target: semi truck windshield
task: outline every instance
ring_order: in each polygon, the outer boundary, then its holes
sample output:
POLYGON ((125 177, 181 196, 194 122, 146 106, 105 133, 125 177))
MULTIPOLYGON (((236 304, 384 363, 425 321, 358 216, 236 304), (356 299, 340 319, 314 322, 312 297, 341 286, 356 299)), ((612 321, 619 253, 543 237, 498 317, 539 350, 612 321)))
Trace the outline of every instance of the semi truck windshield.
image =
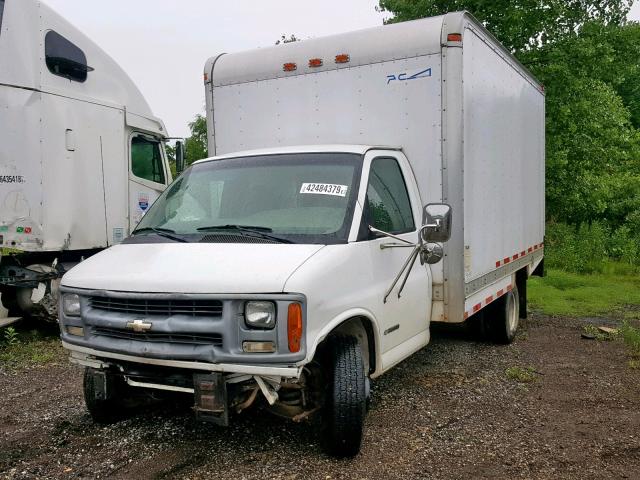
POLYGON ((235 158, 201 163, 190 168, 165 191, 138 225, 136 232, 152 232, 160 229, 184 236, 200 236, 227 229, 231 234, 251 230, 271 233, 273 237, 297 243, 346 243, 350 228, 360 177, 362 159, 361 155, 340 153, 317 153, 313 154, 289 154, 235 158))

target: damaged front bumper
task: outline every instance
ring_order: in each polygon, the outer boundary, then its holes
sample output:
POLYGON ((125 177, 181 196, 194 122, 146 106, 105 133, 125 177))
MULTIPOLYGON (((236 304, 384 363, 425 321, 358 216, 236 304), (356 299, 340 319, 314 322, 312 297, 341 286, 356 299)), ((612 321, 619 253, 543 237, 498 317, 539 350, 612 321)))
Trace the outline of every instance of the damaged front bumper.
POLYGON ((70 361, 88 368, 95 384, 110 384, 109 378, 116 378, 137 389, 160 390, 192 394, 195 400, 194 410, 198 418, 224 425, 228 423, 229 412, 239 412, 250 406, 258 398, 264 397, 269 407, 279 413, 294 419, 310 410, 311 401, 301 385, 305 385, 306 329, 306 298, 299 294, 227 295, 205 294, 166 294, 74 289, 62 286, 62 295, 76 295, 79 307, 68 313, 60 302, 59 315, 62 344, 71 354, 70 361), (275 325, 269 329, 251 328, 245 320, 245 304, 257 300, 272 302, 275 309, 275 325), (288 311, 292 302, 302 306, 302 336, 298 349, 292 351, 288 339, 288 311), (244 347, 248 344, 265 344, 273 346, 271 351, 253 351, 244 347))
POLYGON ((166 391, 193 395, 194 401, 193 409, 197 419, 225 426, 229 424, 230 413, 239 413, 253 405, 260 394, 275 413, 291 418, 295 421, 301 420, 317 409, 309 400, 305 388, 304 367, 273 367, 221 364, 213 365, 196 362, 171 361, 159 359, 141 358, 124 355, 94 351, 90 349, 64 344, 71 351, 70 362, 87 367, 90 375, 94 376, 93 384, 102 387, 98 394, 104 399, 119 393, 109 392, 110 377, 120 377, 128 386, 138 389, 166 391))
POLYGON ((234 364, 214 364, 202 362, 149 358, 96 350, 71 344, 62 341, 63 347, 70 351, 70 362, 80 365, 95 368, 103 368, 111 363, 110 360, 173 368, 220 373, 225 373, 264 376, 275 376, 289 378, 299 378, 302 371, 303 366, 282 366, 234 364))

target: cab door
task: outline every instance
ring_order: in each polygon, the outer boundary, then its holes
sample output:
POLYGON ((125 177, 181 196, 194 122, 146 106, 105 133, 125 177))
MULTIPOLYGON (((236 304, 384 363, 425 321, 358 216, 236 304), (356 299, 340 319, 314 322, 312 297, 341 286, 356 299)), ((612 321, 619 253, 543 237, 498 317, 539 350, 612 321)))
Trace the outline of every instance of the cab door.
POLYGON ((144 133, 135 132, 130 136, 129 145, 129 232, 133 230, 153 203, 167 186, 169 175, 165 168, 164 149, 160 139, 144 133))
MULTIPOLYGON (((380 293, 377 316, 381 329, 380 335, 383 355, 383 368, 387 369, 428 343, 431 308, 431 273, 428 265, 422 265, 419 258, 413 264, 404 286, 401 290, 404 273, 391 291, 384 297, 414 249, 401 241, 370 232, 366 233, 373 278, 380 293)), ((422 210, 421 200, 412 171, 406 158, 400 151, 379 152, 373 151, 368 154, 365 160, 365 166, 369 165, 366 193, 363 205, 363 224, 384 231, 413 244, 417 242, 422 210)))

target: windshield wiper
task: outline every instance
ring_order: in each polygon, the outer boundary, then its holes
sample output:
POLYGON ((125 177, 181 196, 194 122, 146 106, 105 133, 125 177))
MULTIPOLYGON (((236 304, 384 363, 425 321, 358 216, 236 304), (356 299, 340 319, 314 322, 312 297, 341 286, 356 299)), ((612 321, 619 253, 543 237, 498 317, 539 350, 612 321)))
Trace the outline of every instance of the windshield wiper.
POLYGON ((248 233, 260 236, 262 238, 273 240, 282 243, 295 243, 288 239, 270 234, 273 230, 269 227, 255 226, 250 226, 229 224, 227 225, 217 225, 197 228, 196 230, 201 232, 222 231, 228 230, 244 233, 248 233))
POLYGON ((164 228, 156 227, 146 227, 137 229, 132 232, 132 235, 136 235, 143 232, 153 232, 159 236, 173 240, 179 242, 188 243, 188 240, 172 234, 177 233, 173 230, 164 228))

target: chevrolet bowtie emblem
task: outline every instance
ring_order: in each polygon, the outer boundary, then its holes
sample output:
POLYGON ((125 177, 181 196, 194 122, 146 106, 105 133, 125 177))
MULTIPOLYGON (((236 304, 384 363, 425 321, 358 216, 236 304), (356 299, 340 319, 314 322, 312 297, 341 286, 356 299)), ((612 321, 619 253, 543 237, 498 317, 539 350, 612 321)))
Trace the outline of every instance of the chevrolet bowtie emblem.
POLYGON ((135 332, 144 332, 149 330, 153 327, 151 322, 145 322, 142 320, 137 319, 132 322, 128 322, 126 325, 126 328, 135 332))

